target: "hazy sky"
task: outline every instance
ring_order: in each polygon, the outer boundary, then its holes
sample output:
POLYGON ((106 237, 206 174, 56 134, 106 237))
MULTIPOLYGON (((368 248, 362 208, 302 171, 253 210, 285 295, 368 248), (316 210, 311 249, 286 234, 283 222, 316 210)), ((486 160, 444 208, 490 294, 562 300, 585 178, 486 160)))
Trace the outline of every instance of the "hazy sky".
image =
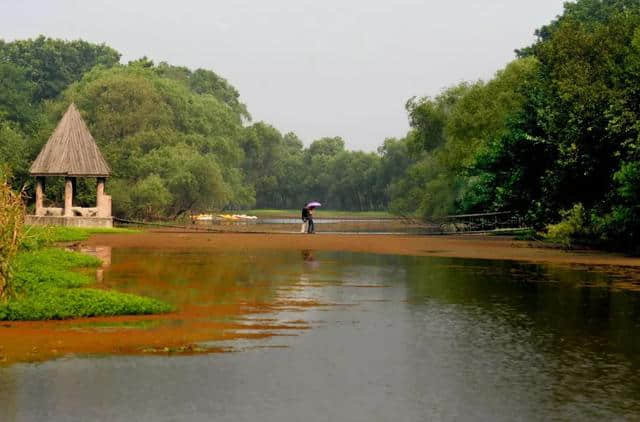
POLYGON ((7 40, 45 35, 57 38, 78 39, 108 44, 122 53, 124 62, 146 55, 151 59, 189 67, 211 69, 229 80, 239 91, 255 121, 266 120, 283 132, 294 131, 307 143, 322 136, 343 136, 349 149, 374 150, 387 137, 404 135, 408 127, 404 103, 412 96, 435 95, 443 88, 464 80, 487 79, 514 57, 513 49, 532 43, 534 30, 561 13, 563 0, 386 0, 230 0, 224 1, 186 0, 178 1, 150 0, 0 0, 0 38, 7 40))

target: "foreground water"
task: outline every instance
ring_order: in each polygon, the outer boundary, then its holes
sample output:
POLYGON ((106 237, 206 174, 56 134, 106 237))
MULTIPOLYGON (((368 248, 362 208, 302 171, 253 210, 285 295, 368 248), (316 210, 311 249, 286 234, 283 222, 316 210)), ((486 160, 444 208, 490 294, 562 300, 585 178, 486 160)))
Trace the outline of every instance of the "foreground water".
POLYGON ((131 349, 122 348, 123 354, 73 355, 40 363, 19 363, 0 369, 0 421, 172 420, 261 421, 516 420, 640 420, 640 288, 619 273, 511 262, 310 251, 241 251, 222 253, 200 249, 154 250, 113 248, 100 282, 106 286, 152 296, 175 303, 182 311, 163 319, 144 319, 123 329, 122 323, 102 322, 92 331, 85 326, 72 327, 97 340, 114 331, 138 338, 184 335, 184 343, 197 341, 198 346, 232 353, 130 355, 131 349))

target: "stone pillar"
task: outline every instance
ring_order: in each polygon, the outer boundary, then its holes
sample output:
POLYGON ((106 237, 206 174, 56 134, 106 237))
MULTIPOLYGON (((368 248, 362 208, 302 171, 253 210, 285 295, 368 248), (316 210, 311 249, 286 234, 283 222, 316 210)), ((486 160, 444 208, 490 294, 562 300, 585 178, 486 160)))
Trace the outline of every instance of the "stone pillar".
POLYGON ((96 207, 99 208, 103 205, 104 199, 105 182, 105 178, 99 177, 97 179, 97 184, 96 203, 96 207))
POLYGON ((112 217, 112 209, 111 196, 105 194, 105 188, 106 178, 100 176, 97 180, 96 207, 97 211, 97 217, 112 217))
POLYGON ((76 200, 78 190, 77 187, 77 178, 73 177, 75 178, 70 179, 72 180, 72 203, 74 202, 78 202, 76 200))
POLYGON ((99 177, 97 178, 96 199, 97 217, 106 217, 105 204, 105 197, 104 193, 105 187, 105 178, 99 177))
POLYGON ((36 176, 35 197, 35 216, 43 216, 45 213, 43 204, 44 202, 44 177, 40 176, 36 176))
POLYGON ((72 208, 73 196, 73 182, 71 177, 66 177, 65 180, 64 206, 63 215, 66 217, 73 216, 72 208))

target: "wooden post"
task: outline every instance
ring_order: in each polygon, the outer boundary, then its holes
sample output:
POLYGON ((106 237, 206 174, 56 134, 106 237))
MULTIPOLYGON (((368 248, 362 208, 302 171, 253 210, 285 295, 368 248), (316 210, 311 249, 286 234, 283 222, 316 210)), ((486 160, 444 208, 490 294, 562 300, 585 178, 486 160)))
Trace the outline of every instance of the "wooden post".
POLYGON ((35 216, 44 216, 44 209, 43 205, 44 201, 44 177, 40 176, 36 176, 36 186, 35 193, 36 197, 35 208, 35 216))
POLYGON ((71 177, 66 177, 65 180, 64 208, 63 212, 63 216, 68 217, 73 215, 72 209, 73 195, 73 182, 71 177))

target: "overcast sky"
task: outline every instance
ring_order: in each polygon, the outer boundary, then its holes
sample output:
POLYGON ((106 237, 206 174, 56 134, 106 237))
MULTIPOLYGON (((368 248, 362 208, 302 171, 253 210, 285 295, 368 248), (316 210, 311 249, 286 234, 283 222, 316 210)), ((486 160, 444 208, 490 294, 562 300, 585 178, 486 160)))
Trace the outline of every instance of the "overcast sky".
POLYGON ((294 131, 308 144, 321 136, 343 136, 349 149, 375 150, 386 137, 402 137, 408 128, 404 103, 412 96, 435 95, 443 88, 464 80, 487 79, 514 57, 513 49, 532 43, 534 30, 561 13, 563 0, 386 0, 207 0, 166 1, 162 0, 0 0, 0 37, 9 40, 34 37, 41 34, 57 38, 86 40, 110 45, 122 54, 124 63, 145 55, 157 62, 163 61, 192 68, 208 68, 228 79, 239 91, 255 121, 265 120, 283 132, 294 131))

